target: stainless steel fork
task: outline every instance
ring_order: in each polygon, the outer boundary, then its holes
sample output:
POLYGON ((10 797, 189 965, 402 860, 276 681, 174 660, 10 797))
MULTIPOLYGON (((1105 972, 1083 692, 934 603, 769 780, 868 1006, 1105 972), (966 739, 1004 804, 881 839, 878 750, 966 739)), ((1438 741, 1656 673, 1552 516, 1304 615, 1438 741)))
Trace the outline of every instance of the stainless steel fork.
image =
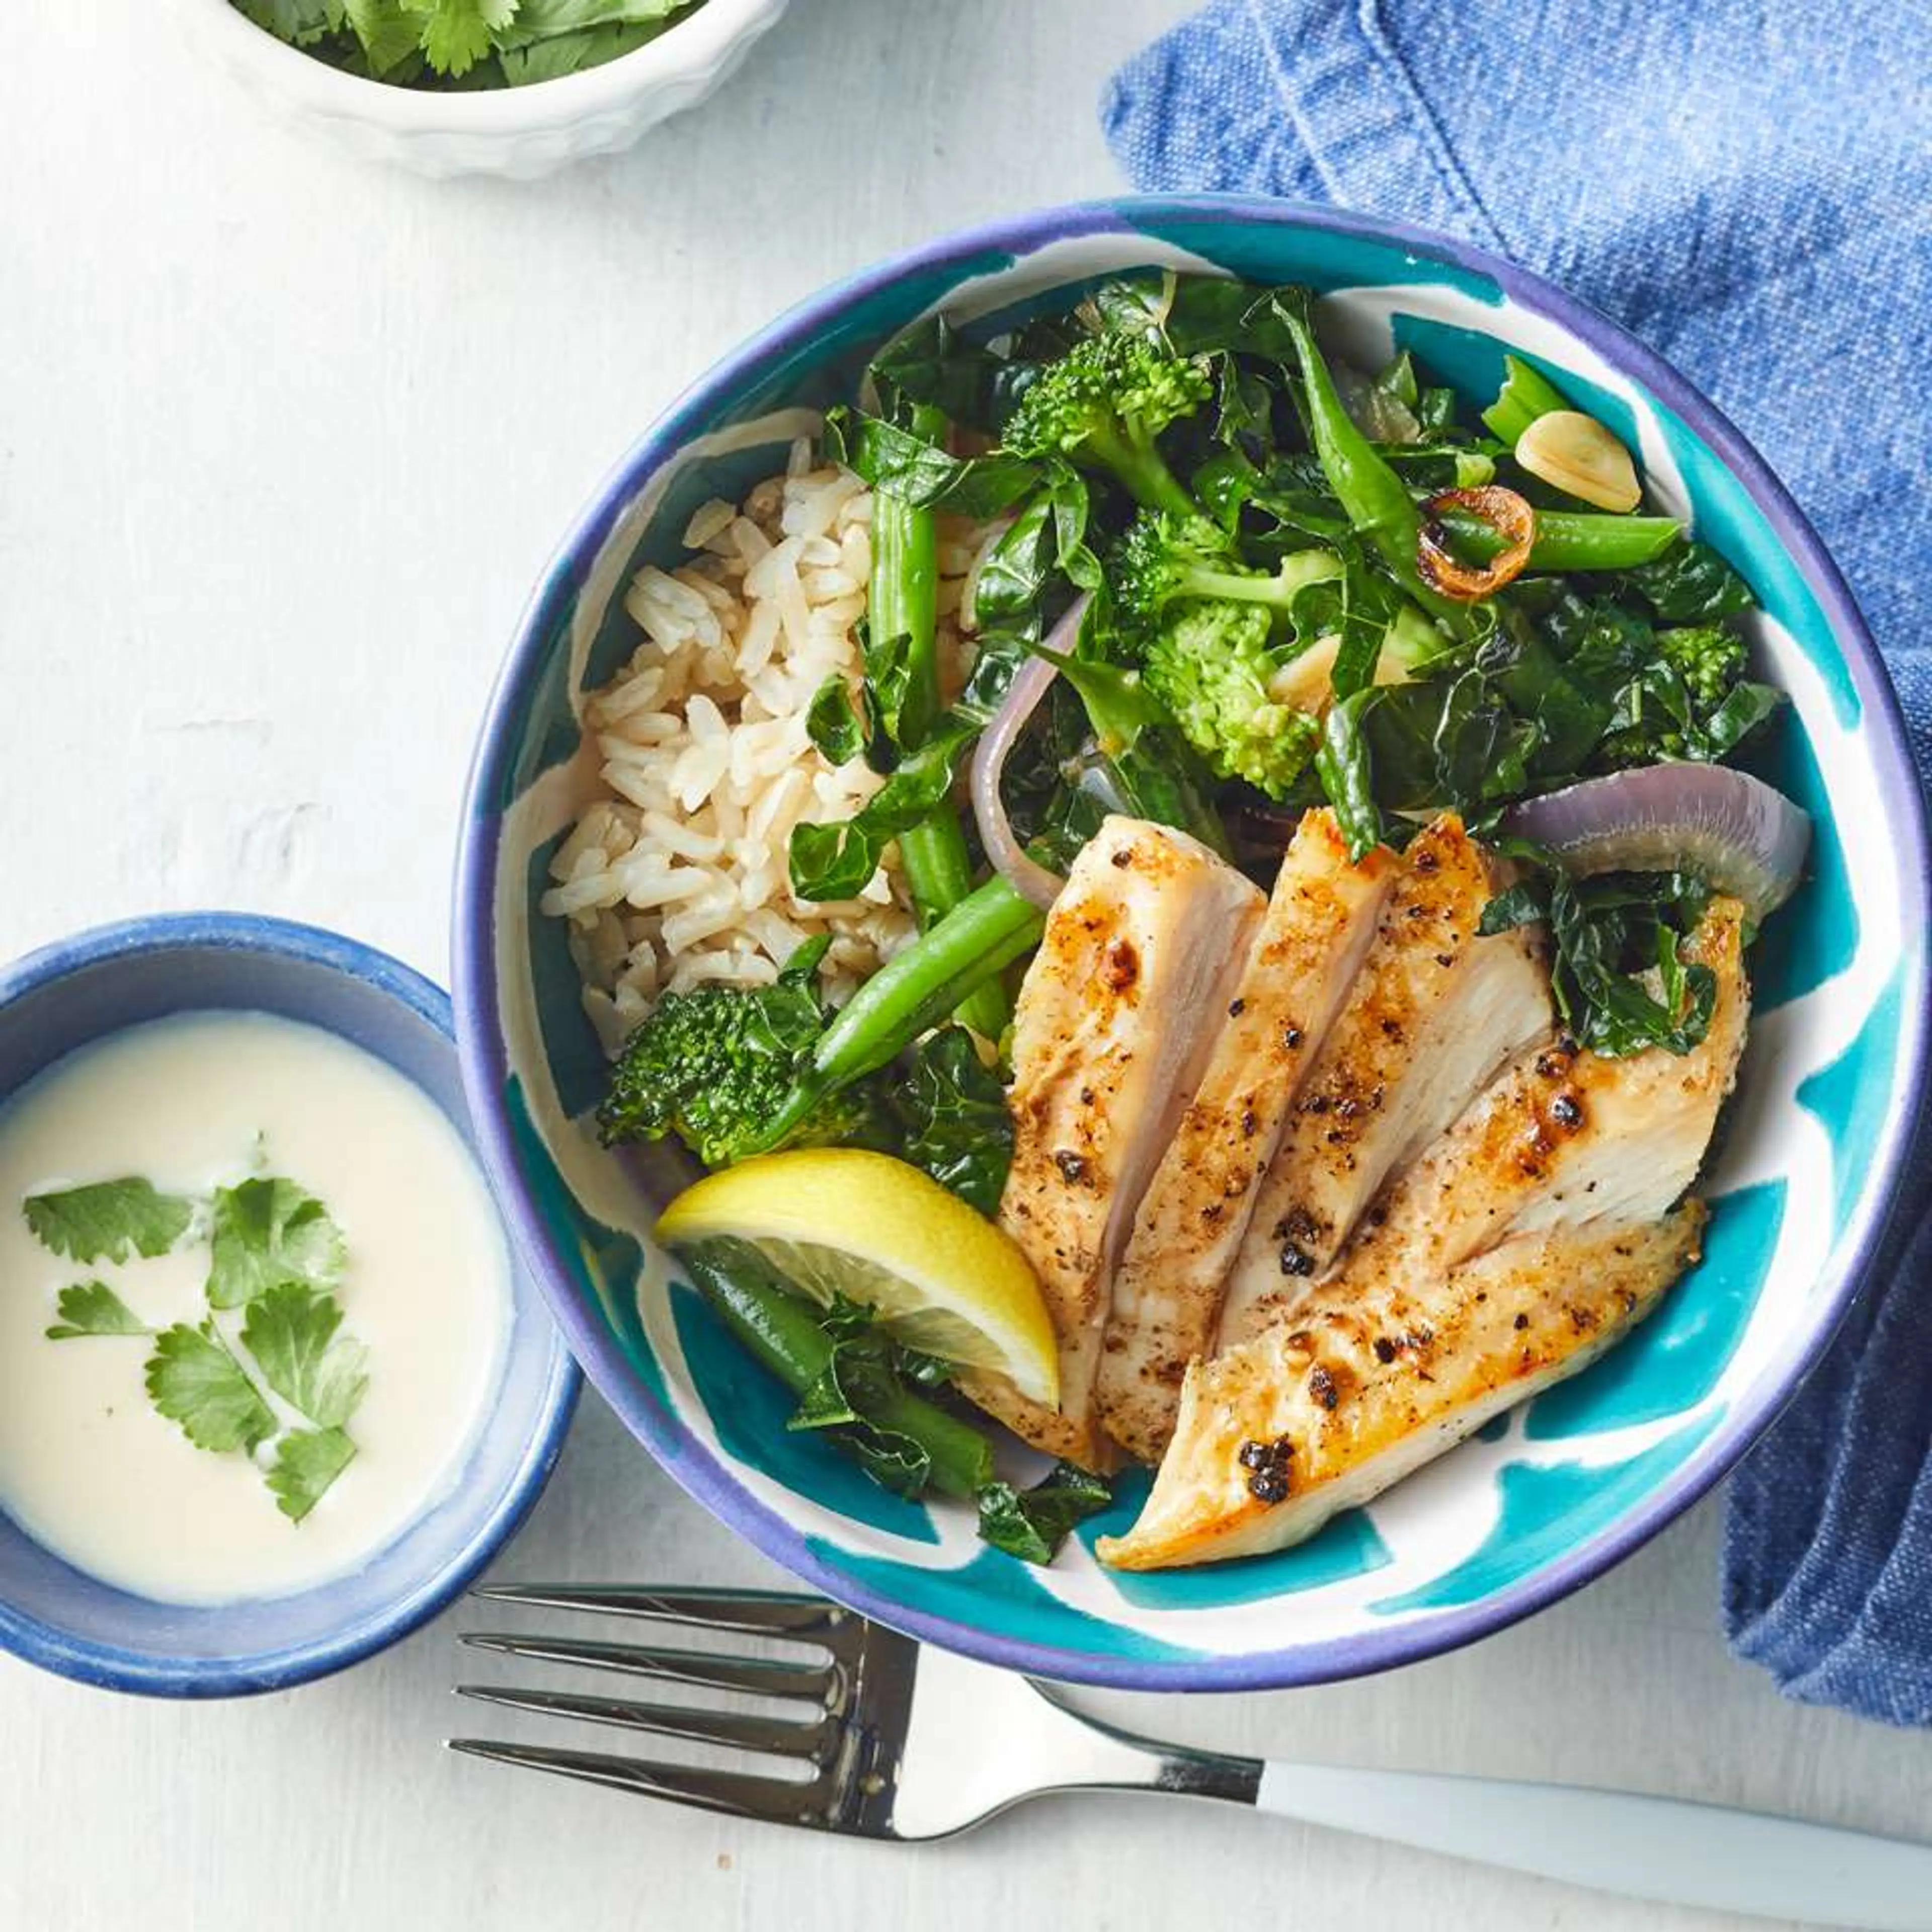
POLYGON ((1189 1749, 1136 1737, 1076 1712, 1049 1687, 928 1647, 824 1600, 801 1595, 607 1586, 494 1586, 472 1594, 496 1603, 614 1616, 811 1648, 814 1658, 790 1660, 536 1635, 465 1632, 464 1645, 548 1664, 578 1666, 690 1690, 735 1694, 798 1706, 797 1717, 470 1683, 458 1693, 488 1703, 783 1760, 793 1775, 762 1774, 466 1738, 450 1738, 450 1749, 734 1816, 864 1838, 919 1841, 959 1832, 1026 1798, 1051 1792, 1149 1791, 1227 1800, 1294 1819, 1642 1898, 1832 1924, 1926 1932, 1932 1927, 1932 1847, 1689 1802, 1624 1792, 1459 1776, 1304 1766, 1189 1749))

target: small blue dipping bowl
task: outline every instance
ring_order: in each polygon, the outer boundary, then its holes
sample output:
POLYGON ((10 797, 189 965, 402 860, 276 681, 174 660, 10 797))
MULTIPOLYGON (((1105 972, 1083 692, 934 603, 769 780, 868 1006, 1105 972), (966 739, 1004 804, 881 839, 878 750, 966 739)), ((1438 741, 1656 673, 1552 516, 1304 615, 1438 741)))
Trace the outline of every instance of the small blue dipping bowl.
MULTIPOLYGON (((288 1688, 358 1661, 412 1631, 457 1597, 514 1530, 540 1492, 558 1454, 574 1408, 580 1378, 512 1244, 512 1320, 496 1391, 461 1474, 449 1491, 358 1570, 293 1594, 207 1606, 161 1604, 129 1594, 76 1570, 28 1536, 0 1510, 0 1646, 40 1666, 101 1688, 201 1699, 288 1688)), ((472 1148, 445 994, 410 969, 368 946, 308 926, 243 914, 199 914, 148 918, 98 929, 36 952, 0 974, 0 1104, 65 1053, 134 1025, 184 1012, 228 1009, 264 1012, 317 1026, 373 1053, 427 1094, 472 1148)))

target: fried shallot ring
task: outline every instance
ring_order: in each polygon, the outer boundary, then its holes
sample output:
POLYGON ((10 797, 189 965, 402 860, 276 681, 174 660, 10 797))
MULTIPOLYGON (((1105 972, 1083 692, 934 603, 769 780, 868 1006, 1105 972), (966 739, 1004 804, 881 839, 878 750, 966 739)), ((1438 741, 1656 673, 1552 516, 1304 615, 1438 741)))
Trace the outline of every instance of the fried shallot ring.
POLYGON ((1531 504, 1519 494, 1499 485, 1450 489, 1425 503, 1418 543, 1418 569, 1424 582, 1440 594, 1462 602, 1473 602, 1495 593, 1517 576, 1528 562, 1535 536, 1535 513, 1531 504), (1442 519, 1445 512, 1461 510, 1488 524, 1504 542, 1504 548, 1483 564, 1472 565, 1456 554, 1442 519))

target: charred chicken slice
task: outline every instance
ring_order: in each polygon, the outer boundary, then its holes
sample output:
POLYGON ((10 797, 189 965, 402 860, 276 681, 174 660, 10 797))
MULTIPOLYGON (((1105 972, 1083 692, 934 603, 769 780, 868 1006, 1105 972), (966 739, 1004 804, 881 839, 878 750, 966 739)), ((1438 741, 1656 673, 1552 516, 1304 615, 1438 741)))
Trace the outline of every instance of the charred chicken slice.
POLYGON ((1616 1060, 1556 1046, 1536 1050, 1511 1066, 1382 1202, 1387 1215, 1365 1230, 1340 1270, 1314 1286, 1269 1328, 1188 1372, 1174 1436, 1140 1521, 1100 1553, 1124 1568, 1153 1568, 1280 1549, 1306 1538, 1338 1510, 1366 1502, 1511 1405, 1583 1366, 1646 1312, 1696 1254, 1702 1205, 1669 1204, 1694 1176, 1736 1076, 1748 1016, 1740 906, 1714 900, 1683 954, 1714 973, 1717 997, 1703 1040, 1683 1056, 1658 1048, 1616 1060))
POLYGON ((998 1379, 980 1378, 966 1386, 972 1397, 1034 1445, 1095 1468, 1112 1461, 1092 1402, 1112 1274, 1142 1196, 1200 1081, 1266 902, 1261 892, 1233 868, 1186 835, 1147 822, 1111 816, 1076 858, 1018 995, 1013 1035, 1015 1153, 998 1217, 1034 1263, 1054 1325, 1060 1360, 1060 1408, 1046 1409, 998 1379))
POLYGON ((1520 932, 1479 937, 1478 921, 1496 884, 1490 862, 1454 815, 1442 816, 1420 832, 1409 846, 1362 970, 1292 1109, 1278 1152, 1264 1179, 1226 1292, 1218 1336, 1223 1349, 1264 1330, 1328 1270, 1382 1184, 1442 1132, 1519 1047, 1546 1032, 1552 1022, 1547 977, 1534 941, 1520 932))
POLYGON ((1742 966, 1743 909, 1736 900, 1714 899, 1680 953, 1685 963, 1710 968, 1718 988, 1708 1027, 1697 1048, 1682 1056, 1655 1048, 1624 1058, 1604 1058, 1552 1037, 1524 1050, 1445 1135, 1390 1188, 1346 1258, 1343 1275, 1359 1282, 1388 1275, 1413 1280, 1444 1271, 1512 1234, 1608 1220, 1640 1223, 1658 1219, 1690 1184, 1702 1160, 1719 1107, 1732 1087, 1746 1034, 1750 993, 1742 966))
POLYGON ((1332 812, 1324 808, 1306 814, 1289 845, 1198 1090, 1161 1156, 1114 1278, 1096 1390, 1100 1421, 1112 1438, 1143 1461, 1156 1461, 1172 1432, 1182 1377, 1190 1361, 1212 1342, 1225 1281, 1246 1231, 1260 1178, 1275 1153, 1291 1102, 1362 964, 1398 862, 1381 848, 1354 865, 1332 812))
POLYGON ((1189 1372, 1174 1437, 1141 1516, 1126 1537, 1101 1540, 1101 1558, 1119 1568, 1154 1569, 1277 1550, 1307 1538, 1340 1511, 1366 1502, 1472 1433, 1492 1416, 1586 1366, 1643 1317, 1696 1255, 1705 1210, 1688 1202, 1661 1221, 1639 1228, 1612 1225, 1517 1237, 1419 1293, 1393 1284, 1368 1295, 1334 1279, 1311 1290, 1292 1322, 1189 1372))

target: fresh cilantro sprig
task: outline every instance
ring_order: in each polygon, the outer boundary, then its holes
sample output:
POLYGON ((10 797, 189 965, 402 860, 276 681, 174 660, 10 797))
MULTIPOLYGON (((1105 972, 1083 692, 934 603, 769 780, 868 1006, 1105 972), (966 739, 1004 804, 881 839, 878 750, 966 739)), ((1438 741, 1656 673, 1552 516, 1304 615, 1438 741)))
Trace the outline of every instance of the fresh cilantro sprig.
POLYGON ((97 1280, 64 1288, 57 1298, 60 1320, 44 1330, 48 1339, 58 1340, 95 1336, 146 1335, 153 1332, 109 1286, 97 1280))
POLYGON ((366 1348, 362 1342, 338 1334, 344 1315, 334 1297, 286 1282, 266 1292, 250 1304, 242 1332, 242 1340, 274 1393, 311 1422, 328 1429, 346 1423, 361 1402, 368 1383, 366 1348))
POLYGON ((339 1283, 346 1259, 344 1239, 322 1202, 292 1181, 282 1178, 258 1177, 215 1192, 212 1203, 208 1299, 214 1307, 225 1310, 244 1306, 268 1290, 282 1285, 327 1290, 339 1283))
POLYGON ((332 1427, 320 1430, 293 1430, 284 1434, 276 1444, 274 1460, 265 1478, 282 1512, 298 1524, 304 1519, 356 1454, 356 1446, 344 1429, 332 1427))
MULTIPOLYGON (((53 1252, 80 1262, 158 1258, 174 1250, 191 1231, 209 1247, 204 1318, 154 1330, 107 1283, 93 1280, 62 1288, 46 1337, 55 1341, 96 1336, 153 1336, 142 1378, 151 1403, 196 1447, 214 1454, 268 1454, 263 1478, 278 1508, 294 1522, 304 1520, 357 1453, 346 1427, 367 1393, 368 1349, 341 1330, 344 1313, 335 1294, 347 1267, 346 1241, 322 1201, 289 1178, 260 1173, 198 1202, 133 1176, 31 1196, 22 1205, 30 1231, 53 1252), (244 1310, 236 1336, 217 1326, 216 1311, 244 1310), (298 1420, 286 1423, 271 1396, 298 1420)), ((291 22, 313 16, 320 0, 257 0, 264 10, 291 22)))
POLYGON ((177 1322, 160 1333, 146 1367, 145 1382, 148 1396, 160 1414, 178 1424, 194 1446, 218 1454, 239 1450, 251 1453, 277 1432, 276 1417, 210 1318, 197 1326, 177 1322))
POLYGON ((231 0, 244 16, 287 44, 358 76, 417 88, 466 90, 535 84, 603 64, 644 46, 698 9, 704 0, 231 0))
POLYGON ((194 1204, 184 1197, 160 1192, 145 1178, 128 1177, 28 1197, 22 1210, 30 1230, 43 1244, 69 1259, 89 1264, 104 1259, 122 1263, 132 1252, 151 1258, 168 1252, 187 1231, 193 1217, 194 1204))
POLYGON ((518 11, 518 0, 400 0, 403 12, 421 21, 420 41, 431 67, 438 73, 459 79, 496 50, 496 35, 509 26, 518 11))

